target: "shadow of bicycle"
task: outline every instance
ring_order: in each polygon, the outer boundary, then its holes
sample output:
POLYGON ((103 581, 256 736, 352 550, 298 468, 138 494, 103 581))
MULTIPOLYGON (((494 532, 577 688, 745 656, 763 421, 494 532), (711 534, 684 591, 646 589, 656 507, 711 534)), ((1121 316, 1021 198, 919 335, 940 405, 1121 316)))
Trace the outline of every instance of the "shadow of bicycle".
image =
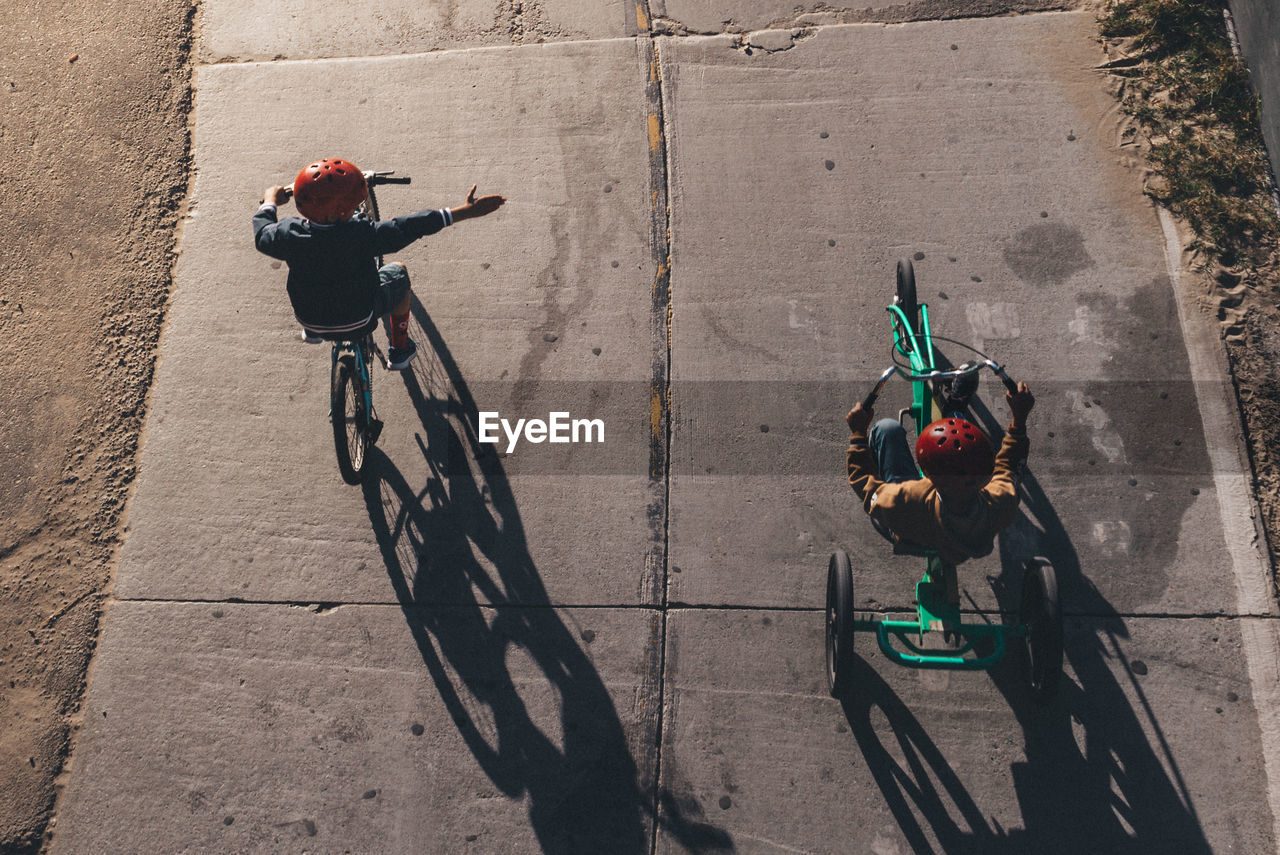
MULTIPOLYGON (((421 347, 419 358, 401 377, 422 426, 416 442, 431 475, 415 488, 381 449, 372 449, 363 495, 393 590, 428 671, 460 735, 489 780, 509 799, 527 799, 530 824, 544 853, 649 853, 652 840, 652 818, 661 802, 663 827, 690 851, 733 849, 728 834, 671 808, 674 801, 655 791, 656 748, 649 718, 628 732, 596 667, 550 600, 529 550, 513 491, 493 446, 477 443, 477 406, 438 329, 415 298, 413 335, 421 347), (564 745, 557 745, 535 722, 536 711, 548 709, 546 689, 553 695, 564 745), (541 685, 522 669, 518 680, 506 663, 516 651, 536 665, 541 685)), ((657 648, 651 644, 645 677, 655 682, 638 688, 656 710, 657 648)))

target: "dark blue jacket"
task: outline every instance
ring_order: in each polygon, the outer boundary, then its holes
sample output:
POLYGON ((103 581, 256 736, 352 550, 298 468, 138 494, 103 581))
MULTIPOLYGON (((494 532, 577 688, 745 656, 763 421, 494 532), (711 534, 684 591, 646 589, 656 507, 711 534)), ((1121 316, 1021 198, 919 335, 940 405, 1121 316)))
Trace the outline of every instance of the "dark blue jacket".
POLYGON ((436 233, 454 221, 448 209, 424 211, 386 221, 373 222, 361 217, 327 226, 291 216, 277 223, 276 206, 264 203, 252 217, 256 248, 264 254, 286 262, 289 268, 287 291, 296 317, 303 326, 322 331, 355 328, 372 319, 379 282, 376 257, 401 250, 419 238, 436 233))

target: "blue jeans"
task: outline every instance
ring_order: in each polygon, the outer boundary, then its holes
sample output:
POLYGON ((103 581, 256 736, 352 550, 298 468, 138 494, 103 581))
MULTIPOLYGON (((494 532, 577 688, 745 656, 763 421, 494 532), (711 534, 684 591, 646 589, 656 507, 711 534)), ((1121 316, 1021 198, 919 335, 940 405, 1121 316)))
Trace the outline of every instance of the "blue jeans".
POLYGON ((868 439, 871 452, 875 461, 880 479, 888 483, 897 483, 918 479, 920 476, 908 443, 906 431, 897 420, 889 418, 878 420, 871 428, 868 439))
POLYGON ((375 317, 390 315, 394 307, 400 304, 410 291, 411 285, 407 271, 404 265, 392 261, 379 269, 380 288, 375 301, 375 317))

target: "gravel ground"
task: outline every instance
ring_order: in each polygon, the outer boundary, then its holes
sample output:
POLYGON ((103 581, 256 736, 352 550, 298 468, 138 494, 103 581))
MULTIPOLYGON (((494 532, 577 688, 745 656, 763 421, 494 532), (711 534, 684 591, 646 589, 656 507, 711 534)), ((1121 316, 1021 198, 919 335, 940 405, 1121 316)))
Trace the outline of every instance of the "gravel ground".
POLYGON ((8 210, 0 248, 0 508, 0 722, 0 853, 26 853, 40 850, 66 758, 118 546, 158 340, 170 287, 170 270, 188 173, 192 4, 175 0, 148 2, 56 0, 9 11, 0 35, 0 97, 6 101, 0 131, 0 183, 8 210))

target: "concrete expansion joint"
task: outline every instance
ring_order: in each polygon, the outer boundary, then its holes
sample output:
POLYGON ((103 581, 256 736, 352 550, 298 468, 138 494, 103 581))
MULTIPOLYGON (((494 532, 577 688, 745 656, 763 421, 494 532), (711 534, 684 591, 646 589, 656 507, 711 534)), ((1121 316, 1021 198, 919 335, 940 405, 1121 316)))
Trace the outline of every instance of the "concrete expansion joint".
POLYGON ((661 42, 651 24, 653 17, 647 0, 639 0, 636 9, 637 24, 648 54, 648 78, 645 89, 648 103, 649 169, 652 204, 650 226, 651 251, 654 269, 651 303, 651 429, 650 476, 655 487, 661 490, 660 522, 655 519, 653 532, 654 548, 660 551, 658 611, 654 627, 657 644, 655 668, 657 702, 654 719, 653 794, 649 809, 653 818, 648 844, 650 855, 658 850, 661 813, 660 795, 662 788, 667 697, 666 678, 669 631, 671 465, 672 426, 671 421, 671 385, 672 363, 671 335, 672 309, 670 177, 671 171, 670 153, 666 137, 661 42))
MULTIPOLYGON (((1075 611, 1064 608, 1064 619, 1077 622, 1120 620, 1140 620, 1198 621, 1209 620, 1280 622, 1280 615, 1261 613, 1188 612, 1157 612, 1075 611)), ((814 614, 826 613, 823 605, 804 606, 791 606, 760 604, 702 603, 670 601, 665 608, 668 613, 705 611, 746 613, 755 612, 814 614)), ((875 606, 855 609, 858 614, 877 617, 914 613, 915 604, 876 604, 875 606)), ((1010 614, 998 608, 961 609, 961 614, 967 617, 998 618, 1010 614)))
POLYGON ((124 597, 112 599, 116 603, 163 605, 236 606, 263 606, 301 608, 323 613, 340 608, 405 608, 430 609, 561 610, 584 611, 595 610, 660 612, 662 607, 652 603, 620 602, 594 603, 551 602, 537 603, 506 602, 502 603, 469 602, 405 603, 395 600, 337 601, 282 600, 251 599, 232 597, 221 599, 197 599, 124 597))

